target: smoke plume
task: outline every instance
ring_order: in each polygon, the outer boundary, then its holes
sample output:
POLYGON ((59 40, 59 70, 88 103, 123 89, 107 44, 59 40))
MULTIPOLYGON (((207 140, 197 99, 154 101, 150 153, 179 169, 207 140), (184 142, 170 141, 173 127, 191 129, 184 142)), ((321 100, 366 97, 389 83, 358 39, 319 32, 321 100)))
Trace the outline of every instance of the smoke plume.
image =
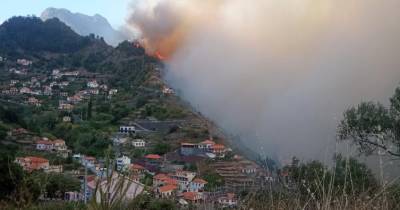
POLYGON ((237 0, 144 0, 134 3, 127 23, 139 32, 142 42, 150 55, 158 52, 167 57, 167 71, 166 79, 196 108, 232 135, 240 135, 242 140, 256 151, 279 157, 295 155, 306 158, 320 158, 333 152, 329 146, 335 143, 335 129, 345 109, 364 100, 379 100, 385 103, 400 80, 400 12, 400 1, 392 0, 237 0))

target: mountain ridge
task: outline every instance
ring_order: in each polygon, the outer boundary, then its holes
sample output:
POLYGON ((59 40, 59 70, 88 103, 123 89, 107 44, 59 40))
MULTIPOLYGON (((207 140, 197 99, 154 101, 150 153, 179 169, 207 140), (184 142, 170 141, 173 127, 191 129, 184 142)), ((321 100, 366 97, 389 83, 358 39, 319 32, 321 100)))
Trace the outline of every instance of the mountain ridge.
POLYGON ((87 36, 93 34, 103 37, 106 42, 111 45, 115 46, 128 38, 119 31, 114 29, 105 17, 101 16, 100 14, 96 14, 92 16, 80 13, 74 13, 66 9, 62 8, 56 8, 50 7, 43 11, 40 17, 44 21, 49 19, 56 18, 63 22, 67 25, 78 34, 83 36, 87 36))

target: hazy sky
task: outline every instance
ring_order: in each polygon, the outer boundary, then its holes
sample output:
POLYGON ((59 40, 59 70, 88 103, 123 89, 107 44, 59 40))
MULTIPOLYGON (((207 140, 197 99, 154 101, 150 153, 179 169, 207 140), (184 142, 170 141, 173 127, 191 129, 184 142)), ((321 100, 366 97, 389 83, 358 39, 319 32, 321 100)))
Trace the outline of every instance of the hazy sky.
POLYGON ((1 0, 0 13, 0 23, 13 16, 20 15, 24 16, 27 15, 35 15, 40 16, 43 10, 49 7, 61 8, 65 8, 73 12, 78 12, 89 15, 99 14, 107 18, 110 23, 115 27, 121 26, 124 22, 125 17, 127 13, 129 2, 132 2, 132 0, 83 0, 79 1, 75 0, 1 0))

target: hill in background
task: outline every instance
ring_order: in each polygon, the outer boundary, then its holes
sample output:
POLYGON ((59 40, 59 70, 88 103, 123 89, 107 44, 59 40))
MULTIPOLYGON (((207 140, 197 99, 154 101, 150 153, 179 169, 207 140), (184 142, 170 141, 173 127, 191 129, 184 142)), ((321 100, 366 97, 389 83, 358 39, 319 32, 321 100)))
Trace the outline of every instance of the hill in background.
POLYGON ((63 22, 67 25, 73 30, 80 35, 85 36, 90 34, 94 34, 103 37, 106 42, 111 45, 116 46, 121 42, 127 39, 122 33, 114 29, 107 20, 107 19, 102 16, 98 14, 91 16, 79 13, 73 13, 66 9, 48 8, 41 14, 41 19, 45 21, 49 19, 56 18, 63 22))

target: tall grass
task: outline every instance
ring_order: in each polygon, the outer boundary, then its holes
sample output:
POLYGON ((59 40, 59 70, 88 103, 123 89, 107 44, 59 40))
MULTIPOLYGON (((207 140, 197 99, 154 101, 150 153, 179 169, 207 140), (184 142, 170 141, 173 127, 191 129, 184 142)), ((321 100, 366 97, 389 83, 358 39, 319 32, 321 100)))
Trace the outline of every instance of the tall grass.
POLYGON ((337 163, 333 168, 320 171, 318 167, 312 174, 318 175, 310 179, 310 174, 304 174, 293 181, 291 189, 285 185, 280 183, 267 189, 265 189, 255 192, 251 192, 244 197, 238 209, 271 210, 297 210, 299 209, 310 210, 391 210, 400 209, 400 187, 398 184, 398 178, 388 183, 382 181, 379 183, 364 182, 359 180, 376 179, 373 177, 369 177, 368 173, 363 177, 356 176, 356 172, 353 168, 351 161, 354 161, 350 158, 346 158, 344 162, 344 170, 337 170, 337 167, 343 167, 337 163), (343 182, 337 182, 339 178, 343 182), (344 171, 344 174, 337 173, 344 171), (370 183, 365 185, 361 183, 370 183))

